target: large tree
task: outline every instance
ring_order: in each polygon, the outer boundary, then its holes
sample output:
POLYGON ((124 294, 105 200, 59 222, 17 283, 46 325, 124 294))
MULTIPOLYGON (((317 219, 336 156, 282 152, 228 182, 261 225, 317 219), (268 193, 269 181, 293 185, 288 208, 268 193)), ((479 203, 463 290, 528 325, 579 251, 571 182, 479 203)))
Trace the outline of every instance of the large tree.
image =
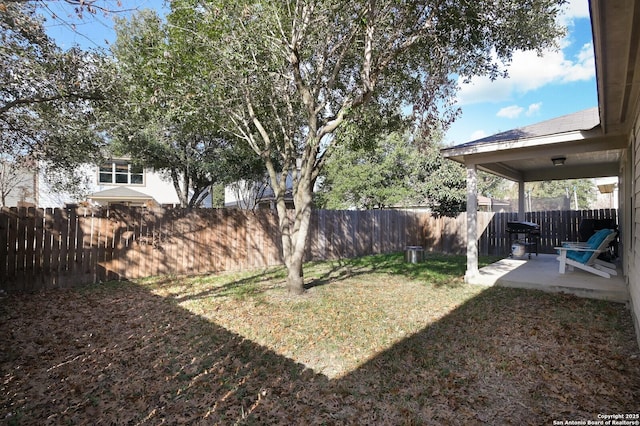
POLYGON ((64 51, 45 33, 42 17, 38 13, 37 2, 0 2, 0 117, 0 138, 2 142, 2 161, 17 165, 24 161, 38 161, 72 184, 77 164, 98 159, 105 142, 100 120, 96 115, 96 109, 110 97, 112 82, 108 59, 98 52, 88 52, 75 48, 64 51))
POLYGON ((173 27, 190 35, 204 61, 217 65, 205 75, 220 95, 220 105, 228 116, 228 129, 249 145, 265 163, 276 196, 284 262, 288 270, 287 285, 292 293, 304 292, 302 268, 312 203, 312 190, 328 156, 336 147, 335 130, 359 118, 361 112, 373 109, 383 116, 411 105, 419 119, 431 126, 446 124, 456 113, 450 109, 457 76, 489 75, 495 77, 502 74, 515 49, 541 49, 551 46, 563 30, 556 22, 562 0, 405 0, 357 0, 346 2, 339 0, 238 0, 175 0, 168 21, 173 27), (287 213, 284 197, 287 190, 287 177, 293 177, 294 214, 287 213))
POLYGON ((168 173, 183 207, 195 207, 209 194, 213 185, 230 183, 242 178, 261 177, 264 172, 262 164, 246 144, 233 144, 221 129, 221 110, 215 103, 210 84, 203 76, 203 71, 212 65, 203 63, 197 55, 192 55, 190 37, 181 32, 172 31, 153 10, 145 10, 127 19, 116 19, 117 40, 112 49, 116 59, 121 87, 120 101, 115 103, 113 110, 114 124, 110 132, 114 136, 116 152, 129 155, 139 163, 168 173))

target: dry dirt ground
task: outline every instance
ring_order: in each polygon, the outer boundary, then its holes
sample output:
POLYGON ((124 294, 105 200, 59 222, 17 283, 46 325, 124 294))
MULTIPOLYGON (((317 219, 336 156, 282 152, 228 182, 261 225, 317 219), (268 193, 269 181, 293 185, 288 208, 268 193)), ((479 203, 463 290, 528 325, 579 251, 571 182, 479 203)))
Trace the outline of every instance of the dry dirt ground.
MULTIPOLYGON (((261 345, 179 305, 174 297, 161 296, 143 284, 119 283, 74 290, 59 290, 30 295, 5 296, 0 301, 0 421, 9 425, 110 424, 390 424, 551 424, 555 421, 598 420, 598 414, 640 413, 640 360, 629 311, 624 305, 528 291, 494 288, 479 291, 427 325, 378 353, 366 355, 357 367, 332 376, 315 371, 265 345, 261 345)), ((285 297, 279 306, 265 299, 253 304, 267 310, 294 309, 285 297)), ((212 299, 208 310, 222 309, 232 318, 234 302, 212 299)), ((380 296, 373 288, 365 294, 392 300, 397 289, 380 283, 380 296)), ((236 300, 238 307, 247 301, 236 300)), ((359 330, 353 326, 354 339, 359 330)))

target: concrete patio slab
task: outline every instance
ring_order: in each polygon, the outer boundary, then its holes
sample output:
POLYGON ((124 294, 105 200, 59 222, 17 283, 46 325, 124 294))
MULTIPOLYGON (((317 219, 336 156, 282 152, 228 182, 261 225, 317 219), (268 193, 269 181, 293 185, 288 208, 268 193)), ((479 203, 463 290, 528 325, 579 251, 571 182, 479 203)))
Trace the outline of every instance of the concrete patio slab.
POLYGON ((556 259, 557 255, 541 254, 537 256, 533 255, 530 260, 525 257, 518 259, 506 258, 480 269, 478 276, 470 280, 471 284, 531 289, 535 289, 550 292, 562 292, 577 295, 575 296, 625 303, 629 301, 629 293, 620 266, 618 266, 618 276, 613 276, 609 279, 600 277, 590 273, 576 269, 563 274, 559 274, 559 264, 556 259))

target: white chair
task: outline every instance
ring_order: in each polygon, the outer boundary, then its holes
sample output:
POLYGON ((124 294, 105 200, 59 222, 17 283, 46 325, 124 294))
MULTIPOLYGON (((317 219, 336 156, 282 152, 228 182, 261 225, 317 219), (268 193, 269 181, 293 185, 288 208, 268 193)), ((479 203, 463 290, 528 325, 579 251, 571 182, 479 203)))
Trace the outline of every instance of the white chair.
POLYGON ((609 229, 603 229, 598 231, 590 237, 588 241, 584 243, 563 243, 563 247, 555 247, 559 253, 559 273, 564 274, 568 266, 570 271, 575 267, 605 278, 609 278, 613 275, 617 275, 615 264, 598 259, 599 254, 608 250, 609 245, 616 237, 617 231, 609 229))

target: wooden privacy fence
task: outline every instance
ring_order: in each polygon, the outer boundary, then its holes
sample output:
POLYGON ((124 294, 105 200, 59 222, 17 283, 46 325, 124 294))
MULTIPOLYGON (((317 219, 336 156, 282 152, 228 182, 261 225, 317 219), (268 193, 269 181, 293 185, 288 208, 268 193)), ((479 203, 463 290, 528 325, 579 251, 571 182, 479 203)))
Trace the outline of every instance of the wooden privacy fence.
MULTIPOLYGON (((540 228, 540 236, 538 249, 539 253, 556 254, 555 248, 565 241, 579 241, 579 224, 585 219, 609 219, 617 224, 617 209, 600 209, 599 210, 559 211, 548 211, 526 212, 524 220, 538 224, 540 228)), ((517 221, 517 213, 478 213, 481 218, 479 222, 486 223, 486 227, 479 227, 479 255, 508 255, 511 248, 510 238, 506 230, 508 221, 517 221)))
MULTIPOLYGON (((0 289, 7 291, 27 291, 165 274, 192 274, 261 268, 281 264, 281 241, 277 218, 274 212, 264 210, 252 211, 217 209, 156 209, 113 207, 106 209, 64 209, 2 208, 0 212, 0 289)), ((427 251, 462 254, 466 252, 466 213, 454 218, 432 216, 428 213, 391 210, 353 211, 321 211, 313 211, 306 251, 306 260, 323 260, 402 251, 408 245, 422 245, 427 251)), ((578 225, 583 218, 616 218, 616 210, 539 212, 527 214, 526 220, 539 223, 542 231, 540 253, 553 253, 553 247, 565 240, 577 240, 578 225)), ((507 221, 517 219, 513 213, 478 213, 479 254, 506 255, 510 250, 509 238, 505 231, 507 221)))
MULTIPOLYGON (((7 291, 29 291, 114 280, 169 274, 193 274, 258 268, 281 264, 281 241, 277 218, 274 212, 261 210, 252 212, 220 209, 156 209, 112 207, 107 209, 65 209, 3 208, 0 212, 0 289, 7 291)), ((401 251, 408 245, 421 245, 433 247, 440 251, 458 251, 460 238, 464 228, 464 217, 454 222, 432 218, 427 214, 378 210, 374 211, 313 211, 306 253, 306 260, 317 260, 401 251), (448 234, 442 239, 440 233, 448 234)))

